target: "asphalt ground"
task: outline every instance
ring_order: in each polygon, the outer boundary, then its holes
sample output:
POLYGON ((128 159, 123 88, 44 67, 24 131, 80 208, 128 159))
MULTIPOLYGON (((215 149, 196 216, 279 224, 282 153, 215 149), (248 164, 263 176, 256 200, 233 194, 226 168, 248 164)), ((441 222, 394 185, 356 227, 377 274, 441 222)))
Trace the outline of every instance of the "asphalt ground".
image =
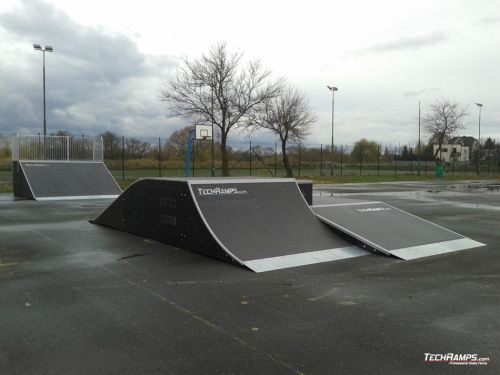
POLYGON ((377 255, 256 274, 245 269, 122 232, 89 224, 110 202, 105 200, 48 202, 12 201, 10 195, 0 196, 0 374, 416 374, 500 374, 500 194, 491 181, 489 188, 474 182, 438 183, 411 183, 317 186, 313 195, 316 204, 326 204, 333 196, 351 199, 380 200, 432 221, 488 245, 479 248, 409 261, 377 255), (487 365, 455 365, 425 362, 425 353, 477 354, 490 359, 487 365))

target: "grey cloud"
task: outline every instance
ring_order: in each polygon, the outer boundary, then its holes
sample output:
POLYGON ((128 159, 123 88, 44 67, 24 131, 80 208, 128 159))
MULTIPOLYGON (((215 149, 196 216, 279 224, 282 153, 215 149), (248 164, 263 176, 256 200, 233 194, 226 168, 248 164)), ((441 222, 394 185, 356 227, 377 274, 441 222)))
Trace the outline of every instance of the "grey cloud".
MULTIPOLYGON (((80 26, 64 14, 52 6, 38 0, 24 0, 22 8, 11 13, 0 14, 0 24, 11 34, 28 43, 37 43, 53 45, 55 52, 59 55, 55 63, 60 65, 64 64, 78 68, 82 75, 93 80, 107 80, 113 83, 132 74, 144 74, 144 57, 138 52, 137 48, 131 40, 121 35, 108 35, 99 29, 80 26)), ((56 68, 61 67, 55 64, 56 68)))
POLYGON ((495 25, 500 23, 500 17, 492 15, 485 17, 479 19, 476 23, 478 25, 482 26, 486 26, 495 25))
POLYGON ((440 91, 440 89, 438 88, 424 88, 424 89, 412 91, 406 91, 401 94, 405 97, 412 97, 421 96, 426 94, 433 93, 440 91))
POLYGON ((54 53, 46 55, 47 91, 47 119, 49 131, 67 130, 75 134, 95 134, 107 130, 118 132, 135 132, 135 135, 161 131, 161 125, 167 122, 165 105, 158 100, 158 90, 163 71, 173 69, 177 60, 169 56, 152 57, 142 54, 131 39, 123 35, 113 35, 97 28, 86 27, 78 24, 53 6, 39 0, 24 0, 21 7, 14 11, 0 14, 0 33, 5 35, 5 40, 18 44, 20 48, 9 56, 13 64, 0 64, 0 91, 4 94, 0 106, 0 132, 15 132, 28 129, 38 133, 42 122, 42 53, 33 50, 31 43, 54 45, 54 53))
POLYGON ((412 50, 439 44, 449 40, 450 35, 441 31, 436 31, 431 33, 419 36, 402 38, 387 42, 378 44, 367 48, 355 51, 351 54, 354 56, 358 56, 362 55, 384 53, 396 51, 412 50))

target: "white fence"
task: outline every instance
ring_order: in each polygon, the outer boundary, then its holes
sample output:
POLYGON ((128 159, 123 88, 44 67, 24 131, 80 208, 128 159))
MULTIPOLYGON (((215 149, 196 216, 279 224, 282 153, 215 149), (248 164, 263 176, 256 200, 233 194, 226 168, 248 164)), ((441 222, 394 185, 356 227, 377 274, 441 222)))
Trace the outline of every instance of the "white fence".
POLYGON ((56 161, 103 161, 103 141, 101 137, 83 137, 61 136, 25 135, 17 135, 12 137, 12 161, 20 161, 51 160, 56 161))

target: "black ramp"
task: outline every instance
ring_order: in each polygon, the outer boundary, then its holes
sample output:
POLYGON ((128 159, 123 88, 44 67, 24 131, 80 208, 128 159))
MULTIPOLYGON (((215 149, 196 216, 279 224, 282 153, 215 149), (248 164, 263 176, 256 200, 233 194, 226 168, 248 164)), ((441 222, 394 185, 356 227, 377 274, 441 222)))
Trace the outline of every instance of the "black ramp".
POLYGON ((103 162, 59 161, 43 161, 29 162, 23 161, 19 162, 25 178, 34 199, 39 200, 73 199, 96 198, 110 198, 118 196, 122 191, 106 167, 103 162))
POLYGON ((329 228, 318 220, 302 196, 295 180, 291 179, 249 180, 189 180, 189 186, 196 206, 205 224, 219 245, 236 260, 254 271, 259 272, 342 259, 370 254, 334 234, 329 228))
POLYGON ((312 206, 313 210, 318 217, 326 223, 380 251, 407 260, 483 246, 485 245, 397 208, 381 202, 365 202, 339 201, 335 204, 312 206))

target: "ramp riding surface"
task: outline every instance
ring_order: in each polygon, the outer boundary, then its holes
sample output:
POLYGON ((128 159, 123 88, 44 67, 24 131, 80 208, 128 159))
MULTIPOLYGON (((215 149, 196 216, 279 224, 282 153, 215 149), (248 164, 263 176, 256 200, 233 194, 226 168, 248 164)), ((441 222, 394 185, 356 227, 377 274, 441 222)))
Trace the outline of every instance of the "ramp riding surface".
POLYGON ((382 252, 407 260, 478 247, 485 245, 473 240, 385 203, 374 201, 358 201, 358 202, 340 200, 333 204, 313 206, 312 209, 319 218, 326 223, 354 238, 382 252))
POLYGON ((118 196, 122 191, 106 167, 103 162, 85 161, 19 161, 14 166, 19 173, 16 173, 17 177, 15 182, 22 189, 15 189, 15 198, 29 198, 37 200, 85 199, 88 198, 112 198, 118 196))
POLYGON ((304 199, 294 179, 151 179, 147 178, 134 183, 104 212, 93 222, 172 244, 182 248, 246 266, 256 272, 260 272, 365 255, 369 253, 353 245, 335 234, 315 216, 304 199))

